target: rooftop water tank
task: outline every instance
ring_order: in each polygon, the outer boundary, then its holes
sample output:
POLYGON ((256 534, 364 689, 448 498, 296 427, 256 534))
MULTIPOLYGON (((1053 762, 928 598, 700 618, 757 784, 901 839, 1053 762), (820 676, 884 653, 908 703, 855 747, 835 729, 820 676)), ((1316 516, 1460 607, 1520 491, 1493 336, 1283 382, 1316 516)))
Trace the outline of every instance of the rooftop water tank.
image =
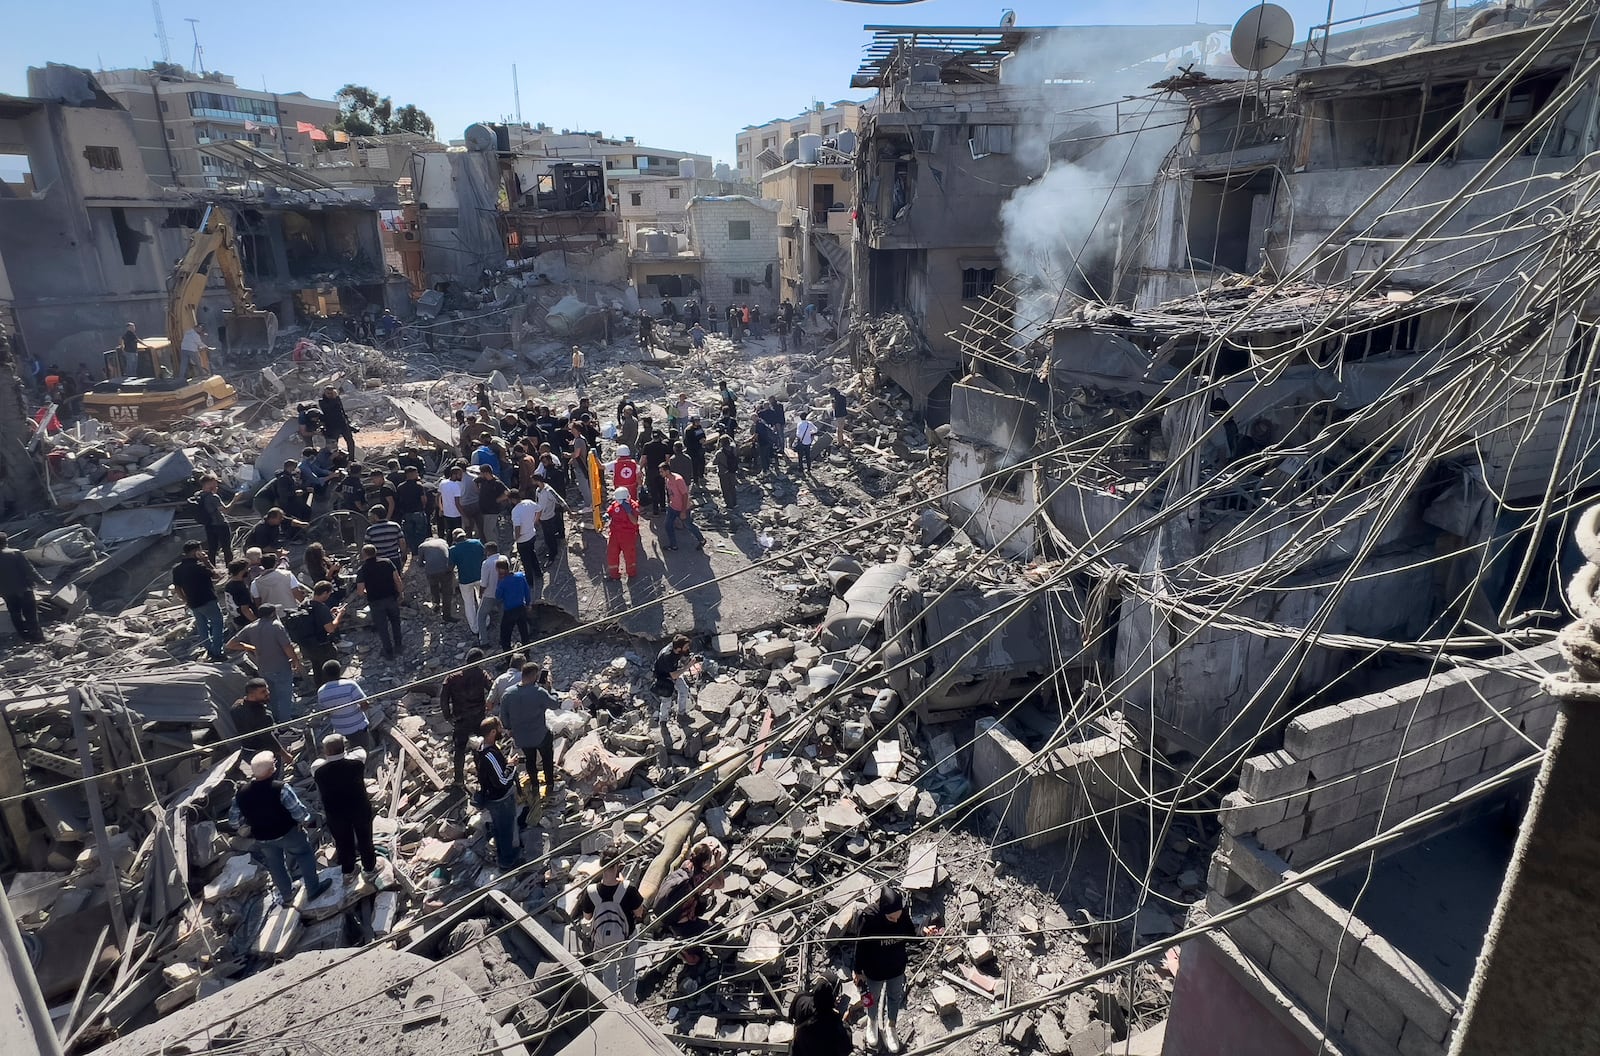
POLYGON ((846 128, 837 134, 837 150, 845 154, 854 154, 858 144, 857 134, 853 131, 846 128))
POLYGON ((682 178, 694 179, 699 175, 696 168, 696 160, 691 158, 681 158, 678 162, 678 175, 682 178))
POLYGON ((803 164, 816 164, 818 159, 818 152, 822 143, 822 136, 812 133, 808 133, 798 136, 798 161, 803 164))
POLYGON ((783 160, 786 163, 798 160, 799 144, 799 135, 794 135, 784 144, 781 152, 783 160))
POLYGON ((941 69, 939 65, 932 63, 919 63, 911 66, 909 73, 909 79, 911 83, 939 83, 941 79, 941 69))

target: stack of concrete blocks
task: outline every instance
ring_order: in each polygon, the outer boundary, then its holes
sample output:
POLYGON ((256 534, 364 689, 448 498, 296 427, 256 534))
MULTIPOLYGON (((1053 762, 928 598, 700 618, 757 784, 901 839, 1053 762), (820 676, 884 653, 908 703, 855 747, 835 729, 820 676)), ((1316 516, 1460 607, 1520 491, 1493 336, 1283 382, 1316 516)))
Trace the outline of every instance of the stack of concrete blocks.
POLYGON ((1109 811, 1140 800, 1143 778, 1136 734, 1117 718, 1103 718, 1095 723, 1101 734, 1036 754, 995 718, 978 719, 972 766, 974 794, 985 803, 985 814, 999 828, 1008 829, 1030 849, 1069 839, 1093 814, 1109 811))
POLYGON ((742 196, 693 198, 686 213, 691 250, 703 261, 701 302, 716 305, 724 314, 729 303, 760 305, 769 326, 779 302, 777 202, 742 196), (731 223, 748 222, 750 238, 733 239, 731 223), (750 283, 748 293, 734 293, 734 280, 744 280, 750 283))
MULTIPOLYGON (((1221 818, 1224 834, 1210 871, 1207 909, 1214 914, 1279 884, 1292 874, 1371 838, 1379 831, 1449 799, 1530 754, 1548 737, 1556 707, 1528 671, 1556 669, 1560 660, 1553 645, 1524 651, 1493 670, 1457 669, 1304 714, 1289 722, 1282 749, 1246 760, 1237 791, 1225 798, 1221 818)), ((1213 945, 1226 957, 1249 962, 1245 971, 1262 1003, 1282 1011, 1351 1056, 1443 1056, 1462 1001, 1410 959, 1313 886, 1304 886, 1226 926, 1213 945)), ((1492 797, 1425 829, 1419 839, 1497 804, 1492 797)), ((1387 854, 1406 843, 1386 845, 1387 854)))

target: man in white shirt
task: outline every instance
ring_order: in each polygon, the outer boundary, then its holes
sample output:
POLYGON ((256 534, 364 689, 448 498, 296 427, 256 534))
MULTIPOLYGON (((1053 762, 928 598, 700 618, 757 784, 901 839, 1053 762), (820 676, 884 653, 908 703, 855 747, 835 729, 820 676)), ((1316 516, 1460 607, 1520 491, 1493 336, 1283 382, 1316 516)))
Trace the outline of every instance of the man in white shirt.
POLYGON ((795 428, 796 448, 801 474, 809 474, 812 464, 812 446, 817 438, 818 432, 816 425, 810 421, 810 411, 801 411, 795 428))
POLYGON ((498 617, 502 608, 496 593, 499 581, 498 558, 498 545, 493 542, 484 542, 485 551, 480 580, 479 621, 480 644, 489 645, 491 632, 498 628, 498 617))
POLYGON ((454 530, 462 527, 462 512, 460 508, 460 500, 464 484, 464 469, 459 465, 452 465, 445 477, 439 481, 438 488, 442 524, 440 534, 443 538, 452 538, 454 530))
POLYGON ((250 584, 251 597, 259 604, 270 604, 276 606, 280 612, 293 612, 311 593, 288 568, 282 566, 278 554, 270 552, 262 555, 262 567, 266 570, 250 584))
POLYGON ((215 350, 205 343, 205 328, 197 324, 185 332, 181 341, 181 352, 178 377, 179 382, 188 380, 192 368, 198 372, 201 351, 210 352, 215 350))
POLYGON ((538 503, 530 496, 517 502, 511 511, 511 520, 518 556, 523 572, 535 579, 543 574, 536 552, 537 528, 539 513, 538 503))
POLYGON ((547 554, 546 563, 553 563, 560 547, 564 532, 564 521, 562 515, 562 508, 564 504, 555 489, 547 478, 540 478, 534 498, 537 508, 537 521, 540 532, 544 538, 547 554))

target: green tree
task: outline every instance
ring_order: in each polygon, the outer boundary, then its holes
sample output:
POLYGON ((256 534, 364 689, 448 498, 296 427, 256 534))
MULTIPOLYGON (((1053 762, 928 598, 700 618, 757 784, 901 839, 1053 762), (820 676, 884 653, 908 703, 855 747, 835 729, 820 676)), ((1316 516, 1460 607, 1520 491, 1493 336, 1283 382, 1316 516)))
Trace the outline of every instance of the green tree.
POLYGON ((365 86, 347 84, 333 96, 341 104, 341 115, 330 127, 355 136, 374 135, 407 132, 433 136, 435 126, 431 118, 412 103, 396 108, 390 99, 365 86))

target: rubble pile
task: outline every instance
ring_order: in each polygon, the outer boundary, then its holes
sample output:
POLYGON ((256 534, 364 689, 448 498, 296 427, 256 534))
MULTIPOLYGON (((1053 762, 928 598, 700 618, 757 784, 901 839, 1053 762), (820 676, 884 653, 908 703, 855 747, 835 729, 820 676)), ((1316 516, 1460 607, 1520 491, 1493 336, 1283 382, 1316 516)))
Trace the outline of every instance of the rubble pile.
MULTIPOLYGON (((964 576, 989 585, 1048 578, 1047 568, 1020 569, 988 554, 920 501, 943 490, 943 438, 916 421, 905 393, 875 389, 852 368, 847 341, 799 351, 714 337, 704 351, 645 356, 606 347, 591 352, 588 394, 604 419, 626 397, 659 423, 681 402, 710 421, 724 381, 746 408, 771 395, 822 423, 813 475, 744 473, 736 515, 700 494, 698 519, 712 535, 712 571, 739 571, 712 608, 644 593, 614 604, 576 561, 593 546, 573 524, 574 576, 543 596, 536 656, 550 669, 562 706, 549 714, 558 781, 531 803, 521 840, 529 864, 502 871, 490 843, 490 822, 454 771, 452 729, 438 698, 443 676, 462 667, 474 638, 437 622, 417 589, 402 598, 405 656, 384 661, 364 620, 346 629, 338 655, 374 701, 366 781, 380 866, 371 880, 345 886, 324 839, 321 896, 279 905, 252 841, 226 824, 233 788, 247 779, 230 711, 252 666, 199 664, 190 620, 164 589, 178 541, 195 533, 187 501, 206 471, 230 482, 236 523, 279 452, 299 453, 294 408, 331 383, 343 392, 364 462, 419 453, 432 476, 455 451, 447 423, 480 383, 506 403, 572 401, 564 342, 485 371, 444 366, 444 356, 415 348, 395 358, 360 345, 320 342, 252 381, 250 407, 210 413, 166 431, 76 425, 56 441, 73 473, 58 496, 78 524, 54 529, 43 516, 25 527, 29 557, 64 591, 45 642, 7 654, 5 720, 42 826, 10 891, 27 934, 80 951, 45 993, 51 1003, 76 1002, 68 1033, 120 1035, 300 954, 405 938, 488 888, 580 950, 578 901, 611 844, 627 847, 630 874, 708 840, 727 854, 704 913, 712 958, 681 964, 682 943, 652 929, 639 947, 639 1009, 682 1045, 767 1051, 789 1039, 788 1004, 806 980, 832 970, 848 981, 851 921, 883 883, 903 885, 920 926, 901 1038, 932 1039, 945 1027, 1003 1011, 1174 923, 1154 906, 1129 915, 1135 877, 1069 891, 1029 856, 970 831, 970 728, 929 726, 905 706, 878 655, 881 611, 844 631, 851 589, 878 563, 916 570, 934 592, 964 576), (688 719, 659 724, 651 657, 678 630, 695 634, 703 657, 688 719), (849 400, 845 448, 834 443, 830 386, 849 400), (48 663, 62 681, 41 684, 48 663)), ((1171 977, 1145 965, 1134 980, 979 1033, 973 1045, 1097 1054, 1162 1008, 1171 977)), ((452 923, 437 956, 471 986, 504 995, 497 1007, 534 1035, 549 1016, 472 921, 452 923)), ((312 767, 323 726, 305 720, 279 733, 294 762, 279 776, 316 810, 312 767)), ((321 516, 310 533, 348 563, 358 541, 321 516)), ((1197 833, 1177 860, 1189 881, 1206 849, 1197 833)), ((1163 863, 1157 874, 1174 899, 1195 892, 1163 863)), ((662 594, 697 582, 668 576, 662 594)))

